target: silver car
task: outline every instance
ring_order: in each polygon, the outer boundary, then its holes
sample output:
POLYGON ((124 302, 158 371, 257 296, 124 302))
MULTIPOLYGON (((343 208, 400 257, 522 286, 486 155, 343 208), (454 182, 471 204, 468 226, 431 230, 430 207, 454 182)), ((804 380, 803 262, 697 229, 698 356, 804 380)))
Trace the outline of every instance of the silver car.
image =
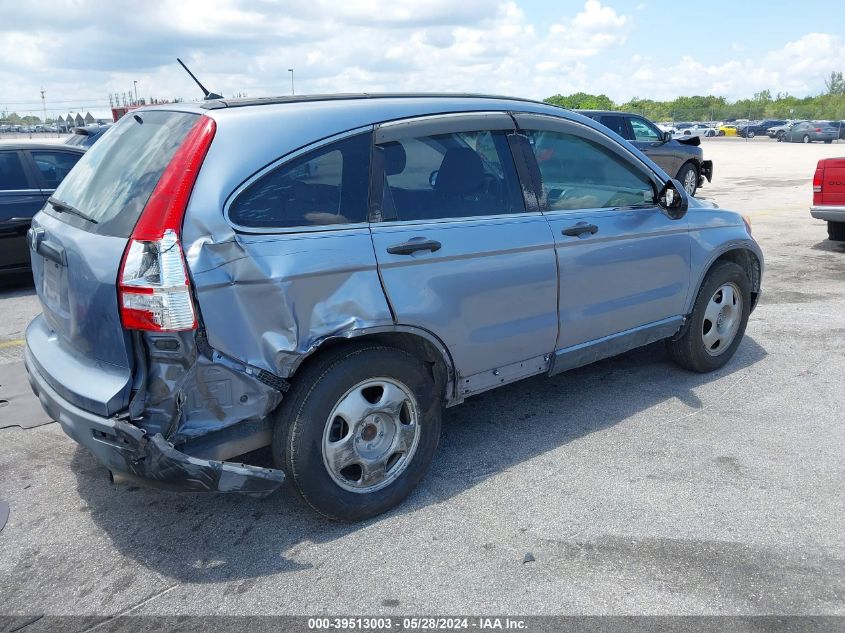
POLYGON ((27 327, 25 361, 32 386, 48 413, 117 477, 180 490, 269 494, 289 478, 308 505, 334 519, 357 520, 386 511, 405 498, 426 473, 437 446, 443 409, 485 391, 537 374, 551 375, 663 339, 672 358, 689 371, 707 372, 723 366, 736 351, 760 293, 763 256, 742 216, 695 200, 640 151, 592 119, 538 102, 500 97, 428 95, 349 95, 171 104, 132 111, 90 149, 34 219, 29 238, 35 281, 43 312, 27 327), (238 456, 269 444, 277 467, 245 464, 238 456))
POLYGON ((783 133, 776 132, 776 137, 778 141, 807 143, 814 142, 823 142, 829 144, 838 138, 839 133, 837 128, 828 122, 820 121, 798 121, 784 127, 783 133))

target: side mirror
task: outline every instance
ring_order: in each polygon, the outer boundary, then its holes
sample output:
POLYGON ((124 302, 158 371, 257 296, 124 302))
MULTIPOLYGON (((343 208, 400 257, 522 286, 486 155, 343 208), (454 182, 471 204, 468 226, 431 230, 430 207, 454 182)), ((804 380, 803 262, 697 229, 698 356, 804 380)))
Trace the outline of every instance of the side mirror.
POLYGON ((671 132, 664 132, 663 135, 663 143, 667 143, 671 141, 673 137, 671 132))
POLYGON ((663 210, 669 218, 675 220, 683 218, 688 209, 688 196, 680 182, 674 179, 669 179, 658 194, 658 204, 663 210))

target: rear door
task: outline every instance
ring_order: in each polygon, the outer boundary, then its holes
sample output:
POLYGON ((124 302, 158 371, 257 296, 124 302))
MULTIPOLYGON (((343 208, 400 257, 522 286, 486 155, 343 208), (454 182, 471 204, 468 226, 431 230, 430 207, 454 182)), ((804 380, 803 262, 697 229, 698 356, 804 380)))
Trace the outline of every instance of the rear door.
POLYGON ((29 257, 25 234, 29 228, 33 215, 40 209, 43 203, 40 189, 32 173, 27 169, 22 150, 0 150, 0 272, 27 268, 29 264, 29 257))
POLYGON ((557 274, 553 241, 547 221, 536 209, 527 212, 507 138, 514 130, 513 120, 504 112, 430 117, 382 125, 376 131, 371 231, 381 278, 397 322, 431 331, 447 345, 457 368, 462 392, 465 396, 543 369, 557 337, 557 274))
POLYGON ((111 133, 82 157, 77 166, 59 185, 48 202, 33 220, 30 244, 33 275, 42 310, 27 330, 28 351, 38 370, 63 397, 79 407, 101 415, 110 415, 127 406, 132 379, 133 353, 129 336, 122 328, 117 301, 117 276, 128 239, 160 176, 199 115, 158 110, 143 112, 124 118, 111 133))
POLYGON ((657 185, 656 176, 623 147, 591 128, 555 117, 519 114, 515 117, 521 130, 529 139, 536 159, 541 189, 538 193, 541 207, 550 224, 556 245, 560 284, 559 301, 560 330, 556 348, 564 352, 617 336, 626 336, 639 329, 669 330, 680 325, 689 286, 691 243, 686 219, 670 220, 655 203, 657 185))

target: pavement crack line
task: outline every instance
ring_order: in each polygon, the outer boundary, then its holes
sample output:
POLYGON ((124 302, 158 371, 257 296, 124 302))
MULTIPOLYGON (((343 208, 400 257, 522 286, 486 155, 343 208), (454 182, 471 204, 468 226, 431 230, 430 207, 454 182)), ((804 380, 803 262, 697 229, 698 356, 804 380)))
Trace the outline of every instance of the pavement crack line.
MULTIPOLYGON (((697 415, 711 408, 712 404, 707 404, 691 412, 668 421, 668 424, 672 424, 697 415)), ((734 390, 735 388, 746 380, 749 374, 746 374, 740 377, 717 396, 714 402, 720 402, 722 397, 734 390)))
POLYGON ((91 627, 85 629, 80 633, 89 633, 120 617, 127 615, 133 611, 168 593, 179 586, 180 586, 180 582, 170 586, 134 605, 118 613, 108 617, 104 620, 91 627))

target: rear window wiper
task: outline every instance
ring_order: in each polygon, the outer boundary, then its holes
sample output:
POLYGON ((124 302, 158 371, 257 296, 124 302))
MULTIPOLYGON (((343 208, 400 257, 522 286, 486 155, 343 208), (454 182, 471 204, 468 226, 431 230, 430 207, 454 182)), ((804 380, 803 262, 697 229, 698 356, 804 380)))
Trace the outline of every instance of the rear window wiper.
POLYGON ((55 198, 49 196, 48 202, 55 210, 61 213, 65 213, 66 212, 81 218, 93 224, 98 224, 97 220, 74 207, 55 198))

